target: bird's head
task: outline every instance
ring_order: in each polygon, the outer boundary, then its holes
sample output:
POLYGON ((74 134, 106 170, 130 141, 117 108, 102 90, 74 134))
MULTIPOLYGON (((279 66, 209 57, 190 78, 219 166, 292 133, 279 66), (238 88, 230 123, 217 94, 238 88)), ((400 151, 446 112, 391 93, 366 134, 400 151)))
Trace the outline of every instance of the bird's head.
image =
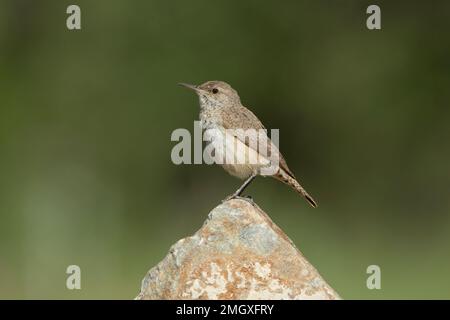
POLYGON ((231 106, 240 103, 240 99, 238 93, 228 84, 222 81, 209 81, 199 85, 193 85, 182 83, 179 84, 195 91, 199 97, 201 106, 204 107, 216 107, 231 106))

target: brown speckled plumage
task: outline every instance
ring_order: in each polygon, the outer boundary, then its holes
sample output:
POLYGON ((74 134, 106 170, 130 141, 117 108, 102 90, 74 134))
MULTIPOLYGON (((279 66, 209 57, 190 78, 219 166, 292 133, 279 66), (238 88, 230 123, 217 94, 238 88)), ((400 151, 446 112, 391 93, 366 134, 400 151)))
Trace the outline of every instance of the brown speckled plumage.
MULTIPOLYGON (((200 118, 203 129, 218 129, 220 133, 228 129, 240 129, 245 130, 252 129, 259 130, 265 128, 259 119, 248 109, 242 105, 238 93, 227 83, 220 81, 209 81, 201 85, 197 86, 181 84, 195 91, 199 97, 200 105, 200 118)), ((287 165, 286 161, 267 135, 250 137, 234 133, 233 138, 237 144, 244 144, 248 152, 259 152, 258 148, 254 148, 255 144, 252 144, 252 139, 256 139, 256 146, 262 140, 267 144, 268 154, 277 154, 277 164, 271 162, 270 165, 276 165, 271 176, 284 183, 290 186, 305 198, 313 207, 318 206, 314 200, 299 183, 292 172, 287 165)), ((262 166, 250 163, 240 164, 230 164, 226 163, 221 166, 232 175, 247 180, 231 197, 238 196, 256 175, 266 175, 261 173, 262 166)))

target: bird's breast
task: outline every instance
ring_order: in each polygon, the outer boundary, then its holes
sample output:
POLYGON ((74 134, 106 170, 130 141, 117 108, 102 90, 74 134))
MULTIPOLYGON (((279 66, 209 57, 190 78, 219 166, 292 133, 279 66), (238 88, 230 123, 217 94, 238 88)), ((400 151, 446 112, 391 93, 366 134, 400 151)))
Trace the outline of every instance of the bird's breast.
POLYGON ((221 165, 228 173, 242 179, 248 178, 253 173, 258 172, 261 167, 265 167, 269 165, 270 161, 264 157, 258 155, 257 151, 249 147, 238 138, 227 130, 221 126, 206 120, 202 125, 204 125, 204 129, 203 139, 208 143, 205 149, 206 157, 211 159, 207 162, 221 165))

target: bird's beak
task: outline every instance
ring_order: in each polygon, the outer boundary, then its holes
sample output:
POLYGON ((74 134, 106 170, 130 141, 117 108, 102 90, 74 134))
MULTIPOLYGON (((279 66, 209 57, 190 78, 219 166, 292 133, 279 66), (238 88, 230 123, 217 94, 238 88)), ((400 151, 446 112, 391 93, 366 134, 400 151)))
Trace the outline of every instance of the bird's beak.
POLYGON ((185 87, 192 90, 197 91, 199 90, 196 85, 194 85, 183 83, 178 83, 178 85, 185 87))
POLYGON ((181 86, 185 87, 194 91, 198 94, 198 95, 207 93, 207 91, 198 87, 199 86, 183 83, 177 83, 181 86))

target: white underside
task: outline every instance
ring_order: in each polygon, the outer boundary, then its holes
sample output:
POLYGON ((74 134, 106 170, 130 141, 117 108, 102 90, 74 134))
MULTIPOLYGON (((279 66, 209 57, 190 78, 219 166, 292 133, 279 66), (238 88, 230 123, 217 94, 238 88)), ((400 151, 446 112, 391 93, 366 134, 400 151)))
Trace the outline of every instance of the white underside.
MULTIPOLYGON (((213 162, 220 165, 230 174, 239 178, 244 179, 253 174, 258 174, 267 176, 275 174, 278 168, 278 161, 273 161, 274 157, 263 156, 255 150, 261 150, 261 144, 259 149, 257 144, 251 146, 256 148, 250 148, 244 143, 236 137, 235 132, 231 132, 221 127, 213 127, 205 130, 204 135, 204 140, 210 142, 205 149, 205 156, 210 155, 213 162)), ((255 142, 259 141, 256 137, 255 142)), ((278 150, 272 147, 272 150, 278 150)))

